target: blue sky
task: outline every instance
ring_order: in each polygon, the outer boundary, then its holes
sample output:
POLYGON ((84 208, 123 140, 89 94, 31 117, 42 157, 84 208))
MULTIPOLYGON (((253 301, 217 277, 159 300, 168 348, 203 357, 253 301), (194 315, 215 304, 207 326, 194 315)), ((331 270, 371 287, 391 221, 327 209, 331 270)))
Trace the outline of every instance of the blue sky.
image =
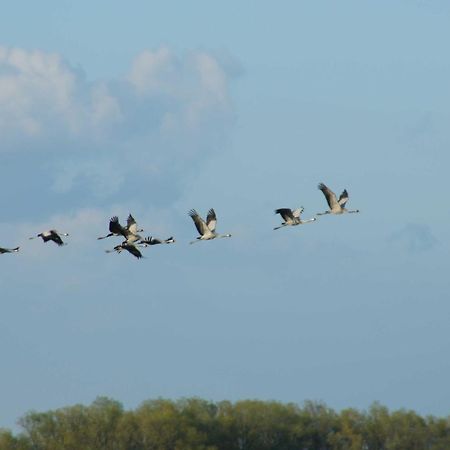
POLYGON ((449 165, 450 65, 448 54, 450 8, 445 1, 403 1, 395 2, 259 2, 117 2, 16 2, 3 8, 0 18, 0 198, 4 213, 0 220, 1 246, 22 246, 19 255, 0 255, 0 347, 2 358, 0 426, 12 427, 24 412, 90 402, 98 395, 108 395, 132 408, 147 398, 197 396, 213 400, 251 398, 301 402, 306 399, 323 400, 332 408, 367 407, 376 400, 392 408, 412 408, 422 414, 448 415, 450 373, 448 319, 450 315, 448 267, 450 218, 445 183, 449 165), (161 237, 175 236, 177 244, 147 249, 141 262, 126 254, 106 254, 116 241, 98 241, 113 214, 124 220, 131 212, 148 234, 161 237), (273 231, 279 221, 274 208, 305 206, 305 218, 325 209, 325 200, 316 185, 323 181, 339 194, 345 187, 350 193, 349 207, 361 209, 361 215, 325 217, 303 227, 273 231), (187 211, 194 207, 203 215, 211 206, 217 210, 219 231, 233 233, 233 238, 189 246, 196 233, 187 211), (27 238, 51 226, 71 234, 63 248, 27 238))

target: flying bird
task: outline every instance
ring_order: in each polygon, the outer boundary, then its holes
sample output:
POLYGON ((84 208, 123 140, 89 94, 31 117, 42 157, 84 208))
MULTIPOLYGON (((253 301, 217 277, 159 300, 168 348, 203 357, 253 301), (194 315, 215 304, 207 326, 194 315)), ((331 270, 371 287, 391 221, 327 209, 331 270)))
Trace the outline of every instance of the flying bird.
POLYGON ((136 220, 134 218, 130 213, 127 219, 127 224, 126 228, 127 232, 132 234, 137 235, 137 233, 144 231, 143 229, 138 229, 136 220))
POLYGON ((113 236, 124 236, 126 232, 124 226, 120 225, 119 220, 117 216, 113 216, 110 220, 109 225, 109 231, 111 232, 106 235, 97 238, 98 240, 107 238, 113 236))
POLYGON ((338 200, 334 192, 329 189, 325 184, 321 183, 318 185, 318 189, 322 191, 326 199, 330 209, 326 211, 321 213, 317 213, 316 215, 334 214, 353 213, 359 213, 359 210, 349 210, 345 208, 345 206, 349 198, 348 192, 345 188, 338 200))
POLYGON ((35 239, 36 237, 40 237, 42 238, 44 242, 52 241, 56 243, 59 246, 67 245, 62 241, 61 236, 69 236, 69 234, 67 233, 60 233, 53 229, 42 232, 35 236, 28 238, 31 239, 35 239))
POLYGON ((156 245, 161 244, 167 244, 174 243, 175 241, 176 240, 172 237, 165 239, 152 238, 151 236, 146 238, 139 241, 139 243, 144 245, 145 247, 148 246, 156 245))
POLYGON ((138 247, 147 247, 152 245, 163 244, 167 244, 174 243, 175 239, 172 237, 164 240, 151 237, 147 237, 147 238, 139 240, 138 242, 129 242, 125 240, 119 245, 115 246, 113 250, 106 250, 106 253, 110 253, 114 252, 121 253, 124 249, 130 253, 134 256, 139 259, 143 257, 141 252, 138 247))
POLYGON ((284 221, 281 225, 274 228, 276 230, 282 228, 286 226, 294 226, 311 222, 318 220, 315 218, 304 220, 301 219, 301 215, 305 208, 301 207, 297 209, 293 210, 286 208, 275 209, 275 214, 280 214, 284 221))
POLYGON ((190 242, 192 244, 199 241, 204 240, 211 240, 217 238, 231 237, 231 234, 219 234, 215 231, 217 220, 215 211, 211 208, 208 212, 207 217, 205 222, 194 209, 190 210, 188 214, 193 220, 198 232, 200 236, 196 238, 198 240, 190 242))
POLYGON ((115 252, 120 253, 124 250, 128 251, 130 253, 134 256, 139 259, 143 257, 143 256, 139 249, 138 248, 137 244, 131 243, 131 244, 124 241, 123 243, 116 246, 115 246, 113 250, 106 250, 106 253, 110 253, 115 252))
POLYGON ((0 254, 9 253, 18 252, 20 247, 12 248, 4 248, 0 247, 0 254))
POLYGON ((104 239, 113 236, 122 236, 126 239, 135 241, 140 239, 137 233, 143 231, 143 229, 138 229, 137 224, 133 216, 130 213, 127 219, 127 226, 122 226, 119 222, 118 216, 113 216, 110 220, 109 225, 109 229, 110 233, 104 236, 99 237, 96 239, 104 239))

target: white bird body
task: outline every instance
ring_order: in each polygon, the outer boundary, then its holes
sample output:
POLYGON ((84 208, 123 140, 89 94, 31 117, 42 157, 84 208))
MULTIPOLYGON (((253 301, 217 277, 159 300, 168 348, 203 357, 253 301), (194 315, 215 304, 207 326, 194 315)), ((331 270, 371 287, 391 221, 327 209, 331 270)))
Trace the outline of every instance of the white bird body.
POLYGON ((125 235, 127 244, 131 244, 139 242, 143 239, 138 233, 144 231, 143 229, 138 229, 137 223, 136 222, 132 215, 130 214, 127 219, 127 225, 125 229, 125 235))
POLYGON ((323 182, 318 185, 318 189, 322 191, 327 201, 330 210, 320 213, 315 214, 318 215, 332 214, 337 215, 347 213, 359 213, 359 210, 349 210, 345 208, 345 206, 349 198, 348 192, 345 188, 338 200, 334 192, 329 189, 323 182))
POLYGON ((280 226, 273 228, 276 230, 282 228, 286 226, 295 226, 315 221, 318 219, 314 218, 303 220, 301 218, 301 214, 304 210, 304 207, 297 208, 299 209, 292 210, 288 208, 282 208, 275 210, 275 214, 280 214, 284 221, 280 226))
POLYGON ((217 218, 214 209, 211 208, 208 212, 207 216, 206 221, 201 218, 198 213, 194 209, 190 210, 188 214, 193 220, 198 232, 200 236, 195 241, 189 242, 192 244, 199 241, 204 240, 211 240, 217 238, 231 237, 231 234, 218 234, 215 230, 217 222, 217 218))

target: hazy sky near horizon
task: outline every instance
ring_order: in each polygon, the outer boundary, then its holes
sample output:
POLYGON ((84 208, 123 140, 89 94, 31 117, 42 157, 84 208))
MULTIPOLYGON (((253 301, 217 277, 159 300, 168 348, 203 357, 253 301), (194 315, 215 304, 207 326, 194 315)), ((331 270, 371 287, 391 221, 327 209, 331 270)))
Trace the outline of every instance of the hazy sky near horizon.
POLYGON ((92 401, 98 395, 111 396, 131 408, 148 398, 199 396, 211 400, 254 398, 287 401, 322 400, 333 408, 355 407, 365 409, 375 400, 393 408, 412 408, 422 414, 448 415, 450 364, 449 203, 445 185, 450 164, 450 58, 448 54, 450 7, 444 0, 281 2, 254 1, 242 2, 77 2, 44 0, 34 5, 20 0, 3 7, 0 19, 0 198, 3 214, 0 220, 1 247, 21 246, 20 253, 0 255, 0 352, 2 356, 0 427, 11 427, 28 409, 43 410, 92 401), (106 232, 110 216, 118 215, 122 222, 131 212, 148 235, 177 238, 176 245, 150 247, 140 262, 128 254, 105 254, 118 240, 95 240, 106 232), (274 208, 305 206, 305 219, 327 208, 317 183, 324 182, 338 194, 346 187, 350 195, 348 207, 362 210, 357 216, 321 217, 315 224, 273 231, 280 222, 274 208), (193 207, 203 215, 213 206, 218 214, 218 231, 233 233, 233 238, 188 245, 197 233, 187 213, 193 207), (66 247, 27 238, 51 227, 69 233, 66 247))

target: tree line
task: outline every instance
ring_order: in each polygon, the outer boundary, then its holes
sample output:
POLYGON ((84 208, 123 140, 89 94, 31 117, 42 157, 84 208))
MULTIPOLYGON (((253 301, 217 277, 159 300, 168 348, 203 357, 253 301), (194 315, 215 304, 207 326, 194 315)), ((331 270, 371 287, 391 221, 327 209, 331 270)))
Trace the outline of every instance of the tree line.
POLYGON ((337 412, 320 402, 307 401, 302 406, 291 403, 286 404, 273 401, 243 400, 233 403, 228 401, 212 402, 196 398, 176 400, 158 399, 145 401, 134 410, 125 410, 120 402, 104 397, 99 397, 90 406, 76 405, 45 412, 29 412, 19 419, 20 432, 15 434, 10 430, 0 428, 0 450, 450 450, 450 416, 443 418, 431 416, 423 417, 413 411, 404 410, 390 411, 385 407, 375 402, 366 412, 351 408, 337 412))

